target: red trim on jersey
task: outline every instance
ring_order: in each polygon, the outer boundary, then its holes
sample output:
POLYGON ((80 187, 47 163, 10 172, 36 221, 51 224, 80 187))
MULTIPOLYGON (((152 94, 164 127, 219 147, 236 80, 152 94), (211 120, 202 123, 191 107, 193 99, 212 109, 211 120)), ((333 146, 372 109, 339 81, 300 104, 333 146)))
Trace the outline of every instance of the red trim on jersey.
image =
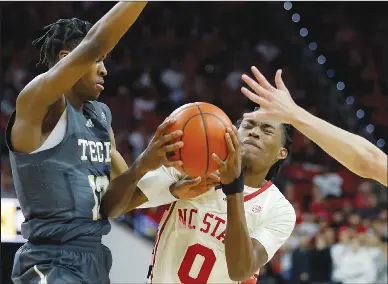
POLYGON ((267 181, 260 189, 248 195, 244 196, 244 202, 246 202, 252 199, 260 194, 269 188, 272 184, 272 182, 271 181, 267 181))
POLYGON ((156 255, 159 242, 162 234, 168 221, 171 216, 173 211, 176 204, 176 202, 175 202, 170 206, 168 215, 165 220, 165 221, 161 227, 161 228, 157 234, 155 241, 155 243, 153 255, 152 265, 151 278, 150 283, 152 283, 153 274, 153 270, 155 263, 156 259, 156 255))

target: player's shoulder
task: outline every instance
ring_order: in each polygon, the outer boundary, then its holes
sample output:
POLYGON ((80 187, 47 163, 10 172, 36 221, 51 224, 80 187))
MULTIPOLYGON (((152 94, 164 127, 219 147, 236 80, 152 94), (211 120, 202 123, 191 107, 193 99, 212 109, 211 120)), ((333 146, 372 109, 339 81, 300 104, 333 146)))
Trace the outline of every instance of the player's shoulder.
POLYGON ((88 101, 85 108, 91 108, 91 112, 96 116, 99 121, 110 128, 112 120, 112 115, 109 107, 104 103, 96 101, 88 101))
POLYGON ((106 115, 112 116, 111 115, 111 111, 108 105, 102 102, 97 101, 93 102, 100 108, 102 109, 102 110, 105 114, 106 115))
POLYGON ((17 109, 19 104, 28 103, 29 98, 33 99, 37 99, 35 97, 31 97, 32 91, 36 92, 36 86, 40 86, 39 81, 42 80, 47 72, 45 72, 38 75, 31 80, 20 92, 17 98, 17 102, 16 107, 17 109))
POLYGON ((265 203, 266 210, 268 214, 272 214, 279 215, 279 213, 286 214, 284 215, 289 215, 290 218, 294 218, 296 216, 294 208, 290 202, 283 194, 277 186, 271 182, 268 182, 265 189, 261 194, 263 195, 264 201, 259 198, 255 200, 255 204, 263 205, 265 203))

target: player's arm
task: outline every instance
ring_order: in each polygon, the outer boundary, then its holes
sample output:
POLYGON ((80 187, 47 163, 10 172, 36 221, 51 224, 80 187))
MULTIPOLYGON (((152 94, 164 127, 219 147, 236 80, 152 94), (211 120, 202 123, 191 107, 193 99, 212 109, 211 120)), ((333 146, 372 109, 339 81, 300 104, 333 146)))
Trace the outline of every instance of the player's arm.
POLYGON ((111 161, 112 167, 111 176, 111 180, 112 180, 124 173, 128 170, 128 166, 121 154, 117 151, 115 139, 113 130, 111 127, 110 131, 111 145, 111 161))
POLYGON ((295 222, 295 213, 291 205, 287 202, 290 212, 284 210, 277 212, 275 216, 267 216, 269 223, 268 228, 258 229, 252 237, 250 236, 245 215, 243 189, 244 191, 244 176, 241 169, 241 155, 240 144, 237 137, 237 129, 233 126, 233 130, 228 128, 225 136, 228 149, 228 157, 224 162, 214 153, 213 158, 219 167, 219 173, 223 191, 227 197, 227 221, 225 240, 225 252, 228 271, 230 279, 234 281, 241 281, 252 277, 273 255, 276 251, 284 242, 292 232, 295 222), (288 217, 282 225, 283 215, 288 217))
POLYGON ((225 251, 229 275, 232 280, 239 281, 250 278, 273 257, 276 252, 284 243, 291 234, 295 225, 296 217, 295 212, 290 203, 283 198, 278 201, 274 207, 266 217, 266 221, 251 234, 249 233, 246 221, 244 206, 244 197, 242 193, 229 195, 227 199, 228 220, 225 241, 225 251))
POLYGON ((251 87, 254 93, 243 87, 242 92, 251 100, 261 105, 259 110, 245 116, 257 116, 285 123, 291 124, 303 134, 314 142, 335 159, 350 170, 361 177, 373 179, 387 186, 388 184, 388 156, 370 142, 359 136, 351 133, 333 125, 311 114, 294 103, 281 77, 281 71, 277 71, 275 79, 277 89, 273 87, 257 69, 253 66, 252 71, 257 81, 244 74, 242 79, 251 87))
POLYGON ((137 208, 146 208, 157 207, 162 205, 169 204, 179 199, 182 200, 192 199, 204 193, 219 184, 219 176, 212 174, 202 178, 198 177, 193 179, 185 177, 174 168, 168 168, 163 166, 156 170, 149 172, 141 178, 137 185, 137 187, 126 209, 126 213, 137 208))
POLYGON ((55 102, 66 92, 87 72, 90 65, 102 58, 113 49, 120 39, 135 21, 145 6, 147 2, 121 2, 117 4, 94 25, 83 40, 75 49, 53 66, 50 70, 34 79, 23 89, 18 97, 16 104, 16 120, 23 120, 36 121, 40 123, 46 114, 48 107, 55 102))
MULTIPOLYGON (((113 179, 109 184, 107 191, 104 195, 101 202, 101 213, 106 216, 111 217, 117 217, 128 211, 127 209, 136 190, 138 182, 146 173, 159 168, 163 165, 170 166, 181 164, 181 161, 169 162, 166 157, 166 153, 182 147, 184 142, 169 143, 182 135, 182 131, 178 130, 168 134, 164 135, 165 131, 176 121, 173 119, 166 119, 158 128, 153 138, 150 142, 146 149, 126 171, 113 179)), ((116 160, 115 163, 117 165, 112 165, 113 168, 118 167, 119 169, 116 174, 124 170, 124 165, 116 160)), ((116 157, 119 155, 117 152, 116 157)))
POLYGON ((299 106, 295 112, 295 117, 292 124, 299 131, 318 145, 326 152, 350 170, 361 177, 368 178, 378 181, 386 186, 388 185, 388 156, 369 141, 362 137, 344 130, 329 123, 311 114, 299 106))

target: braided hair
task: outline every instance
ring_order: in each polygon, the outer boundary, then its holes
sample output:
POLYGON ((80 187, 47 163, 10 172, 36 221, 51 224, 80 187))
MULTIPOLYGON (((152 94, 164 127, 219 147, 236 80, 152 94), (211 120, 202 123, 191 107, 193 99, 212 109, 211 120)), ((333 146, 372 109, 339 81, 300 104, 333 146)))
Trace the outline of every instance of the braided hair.
POLYGON ((76 18, 70 19, 61 19, 54 23, 44 27, 45 34, 41 37, 37 39, 32 42, 33 45, 41 44, 40 53, 40 59, 37 65, 41 64, 45 65, 50 69, 57 61, 57 57, 60 51, 65 49, 70 51, 74 49, 83 39, 91 28, 92 24, 86 21, 81 20, 76 18))
MULTIPOLYGON (((281 125, 283 132, 282 143, 282 147, 283 147, 287 150, 289 155, 288 155, 286 159, 281 159, 276 162, 270 169, 265 178, 267 180, 274 180, 278 174, 280 170, 283 163, 289 158, 291 151, 292 141, 292 137, 293 127, 289 124, 283 124, 281 125)), ((242 118, 237 121, 237 128, 239 128, 243 119, 242 118)), ((260 108, 256 106, 255 111, 256 111, 260 108)))

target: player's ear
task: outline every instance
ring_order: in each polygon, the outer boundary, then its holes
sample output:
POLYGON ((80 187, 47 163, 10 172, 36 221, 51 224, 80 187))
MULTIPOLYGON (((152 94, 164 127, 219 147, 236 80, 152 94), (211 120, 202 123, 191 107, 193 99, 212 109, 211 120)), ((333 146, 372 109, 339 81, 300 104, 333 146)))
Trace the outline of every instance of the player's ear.
POLYGON ((70 52, 66 50, 61 50, 59 53, 59 54, 58 56, 60 61, 62 59, 69 54, 70 52))
POLYGON ((283 160, 287 158, 288 154, 288 150, 286 148, 282 147, 281 147, 279 152, 277 156, 278 161, 279 160, 283 160))

